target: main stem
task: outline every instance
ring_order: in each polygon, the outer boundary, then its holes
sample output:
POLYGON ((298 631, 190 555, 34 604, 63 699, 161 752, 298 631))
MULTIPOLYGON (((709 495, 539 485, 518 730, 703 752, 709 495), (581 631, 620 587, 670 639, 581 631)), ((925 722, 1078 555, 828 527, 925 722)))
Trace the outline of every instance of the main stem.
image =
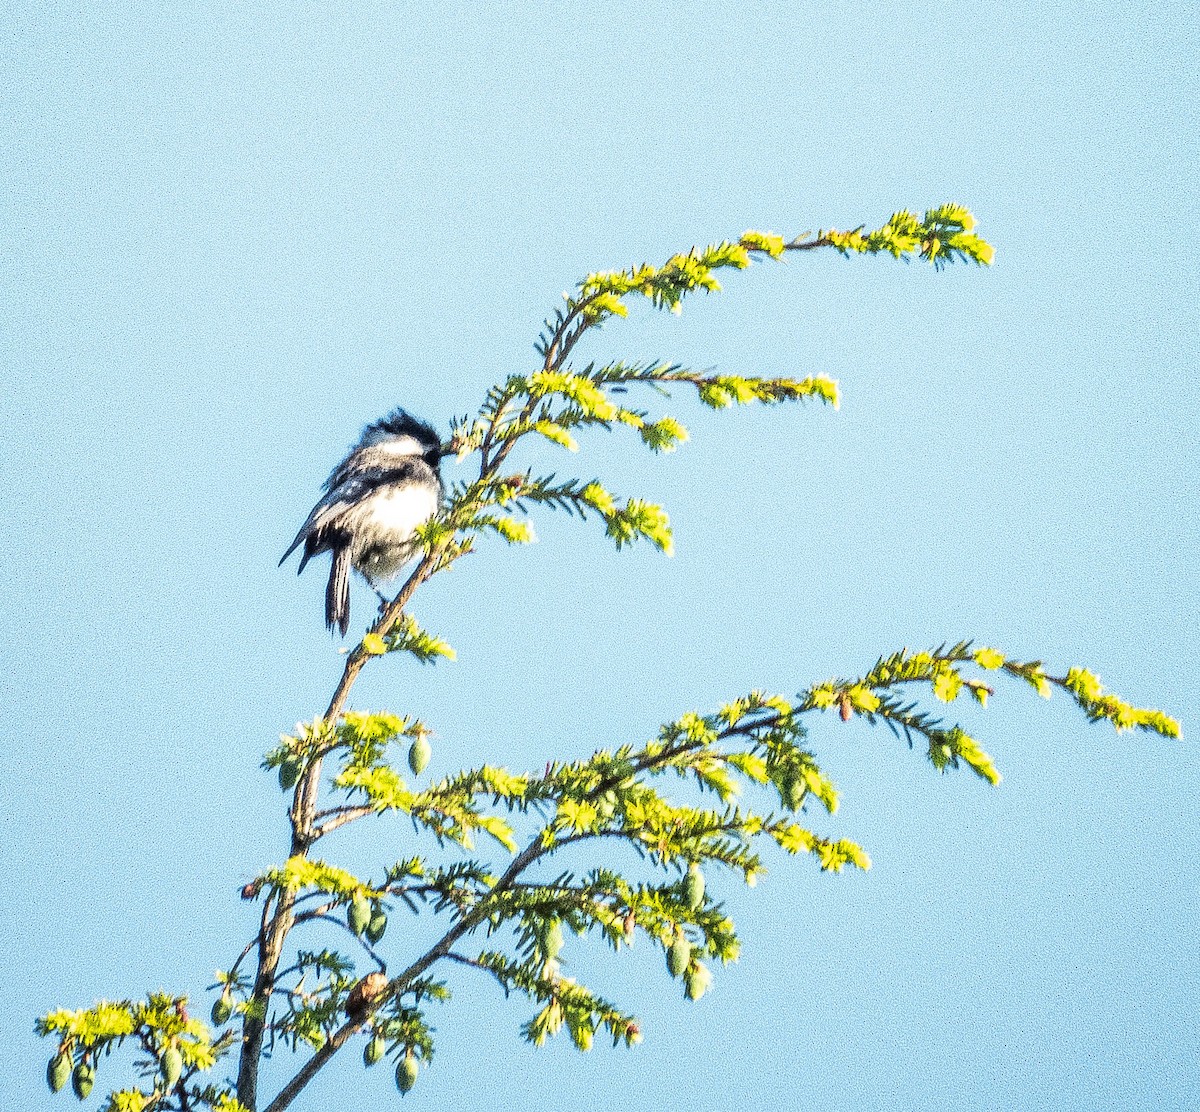
MULTIPOLYGON (((280 891, 275 909, 261 931, 257 965, 251 1005, 244 1015, 237 1087, 238 1100, 253 1112, 257 1107, 257 1081, 267 1023, 267 1014, 286 939, 294 923, 295 894, 287 889, 280 891)), ((313 827, 317 806, 322 761, 318 757, 308 767, 296 787, 289 816, 291 831, 289 857, 306 856, 314 840, 313 827)), ((441 549, 435 549, 424 556, 413 573, 370 631, 383 637, 395 626, 416 590, 433 572, 441 555, 441 549)), ((359 644, 350 654, 324 717, 325 722, 334 724, 342 714, 352 686, 370 656, 359 644)))

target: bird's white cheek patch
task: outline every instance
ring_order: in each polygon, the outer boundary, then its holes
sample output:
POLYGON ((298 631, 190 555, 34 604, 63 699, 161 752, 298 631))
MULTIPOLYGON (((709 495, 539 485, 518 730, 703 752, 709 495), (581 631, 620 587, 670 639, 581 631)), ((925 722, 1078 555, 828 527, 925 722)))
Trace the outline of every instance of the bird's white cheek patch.
POLYGON ((382 454, 394 456, 408 456, 417 457, 422 455, 426 449, 414 437, 406 435, 387 439, 371 445, 371 449, 382 454))

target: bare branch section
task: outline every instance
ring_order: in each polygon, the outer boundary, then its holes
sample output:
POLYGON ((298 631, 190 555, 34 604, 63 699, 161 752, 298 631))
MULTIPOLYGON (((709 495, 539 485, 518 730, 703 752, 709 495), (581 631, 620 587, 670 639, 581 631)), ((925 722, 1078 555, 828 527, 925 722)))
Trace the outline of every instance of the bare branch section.
POLYGON ((705 994, 716 967, 738 956, 735 923, 707 896, 705 876, 724 869, 751 885, 764 870, 763 850, 809 855, 824 871, 870 867, 864 848, 824 829, 837 809, 838 794, 808 742, 807 723, 832 710, 843 723, 884 724, 944 773, 965 767, 994 784, 1000 776, 981 744, 941 713, 963 695, 986 706, 994 677, 1007 676, 1047 695, 1056 688, 1067 693, 1091 720, 1178 737, 1178 724, 1161 712, 1139 709, 1104 691, 1094 674, 1075 668, 1060 676, 969 643, 883 657, 863 676, 817 683, 790 699, 754 691, 710 714, 686 713, 641 746, 624 745, 523 775, 489 765, 422 785, 430 751, 428 726, 413 717, 348 710, 352 687, 369 661, 399 653, 425 663, 453 657, 453 649, 406 612, 418 588, 492 535, 517 545, 533 538, 528 514, 541 506, 600 523, 618 549, 645 540, 669 555, 674 543, 666 511, 637 497, 620 498, 596 478, 564 478, 511 466, 522 441, 534 436, 574 452, 588 428, 628 429, 653 453, 670 451, 688 438, 679 416, 630 404, 640 386, 657 407, 682 388, 710 408, 814 400, 837 406, 837 384, 823 377, 767 378, 699 372, 670 362, 570 364, 581 338, 642 299, 677 313, 689 295, 719 290, 718 272, 809 250, 987 264, 993 255, 962 207, 945 204, 920 216, 900 211, 874 232, 826 230, 794 239, 755 232, 651 265, 588 275, 544 325, 535 369, 490 389, 477 415, 454 421, 444 451, 478 466, 452 488, 443 511, 422 528, 423 555, 410 575, 348 657, 324 715, 285 734, 264 760, 291 794, 289 857, 242 888, 242 898, 262 900, 260 930, 218 982, 210 1026, 187 1015, 185 998, 158 996, 48 1014, 37 1029, 59 1041, 47 1075, 52 1088, 90 1089, 97 1061, 125 1038, 134 1037, 148 1056, 135 1064, 140 1086, 112 1093, 107 1112, 205 1108, 234 1112, 258 1109, 259 1064, 267 1049, 308 1055, 265 1112, 283 1112, 337 1053, 362 1031, 367 1066, 390 1054, 401 1090, 413 1085, 435 1049, 427 1009, 448 999, 444 968, 482 973, 535 1008, 521 1035, 537 1045, 564 1030, 582 1051, 600 1034, 628 1047, 641 1039, 637 1019, 560 970, 559 958, 572 935, 596 934, 618 951, 644 936, 689 1000, 705 994), (402 814, 447 852, 398 860, 377 879, 364 879, 314 856, 314 846, 348 824, 388 812, 402 814), (387 922, 398 911, 441 917, 441 937, 419 956, 401 954, 387 973, 387 922), (586 865, 615 840, 632 848, 643 862, 638 871, 586 865), (203 1082, 202 1073, 237 1050, 237 1088, 203 1082), (549 875, 551 859, 585 864, 549 875), (503 856, 497 865, 478 847, 483 838, 503 856), (353 957, 324 943, 349 942, 353 957), (253 976, 240 973, 253 954, 253 976))

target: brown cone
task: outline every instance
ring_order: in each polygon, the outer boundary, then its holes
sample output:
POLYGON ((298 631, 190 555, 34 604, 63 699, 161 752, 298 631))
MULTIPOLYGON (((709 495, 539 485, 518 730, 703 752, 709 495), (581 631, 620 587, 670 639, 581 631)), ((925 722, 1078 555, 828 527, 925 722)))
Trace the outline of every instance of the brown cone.
POLYGON ((376 971, 369 974, 360 980, 351 990, 346 999, 345 1010, 348 1017, 356 1021, 361 1021, 365 1016, 369 1006, 388 986, 388 978, 384 973, 376 971))

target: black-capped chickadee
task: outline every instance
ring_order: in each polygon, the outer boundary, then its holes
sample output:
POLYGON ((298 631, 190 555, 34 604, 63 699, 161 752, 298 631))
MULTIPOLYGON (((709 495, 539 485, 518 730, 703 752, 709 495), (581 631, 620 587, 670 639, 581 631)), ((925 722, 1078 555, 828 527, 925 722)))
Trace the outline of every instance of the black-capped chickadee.
POLYGON ((332 552, 330 575, 326 591, 325 612, 327 626, 345 635, 349 624, 349 571, 352 566, 375 588, 393 578, 416 553, 418 547, 413 531, 439 510, 443 494, 439 466, 442 453, 441 441, 434 429, 401 409, 365 427, 360 439, 324 484, 325 495, 315 506, 280 562, 280 566, 303 541, 304 545, 298 573, 315 554, 332 552))

